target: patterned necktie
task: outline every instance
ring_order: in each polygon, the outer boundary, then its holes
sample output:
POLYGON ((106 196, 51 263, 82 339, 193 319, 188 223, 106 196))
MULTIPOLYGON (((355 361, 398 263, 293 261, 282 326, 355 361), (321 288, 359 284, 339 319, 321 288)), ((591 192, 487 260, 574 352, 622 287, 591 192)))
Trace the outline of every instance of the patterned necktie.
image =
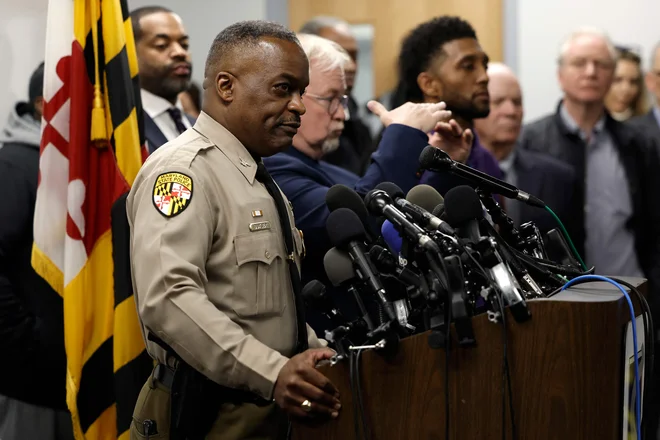
POLYGON ((167 111, 174 122, 179 133, 180 134, 187 130, 187 129, 183 122, 181 110, 175 107, 170 107, 167 111))
POLYGON ((297 265, 294 259, 288 257, 294 253, 294 246, 292 228, 289 219, 286 203, 278 187, 262 162, 259 161, 255 178, 263 184, 275 202, 281 226, 284 236, 287 259, 294 296, 295 301, 298 339, 297 340, 297 354, 305 351, 308 347, 307 332, 303 301, 301 295, 302 287, 297 265))

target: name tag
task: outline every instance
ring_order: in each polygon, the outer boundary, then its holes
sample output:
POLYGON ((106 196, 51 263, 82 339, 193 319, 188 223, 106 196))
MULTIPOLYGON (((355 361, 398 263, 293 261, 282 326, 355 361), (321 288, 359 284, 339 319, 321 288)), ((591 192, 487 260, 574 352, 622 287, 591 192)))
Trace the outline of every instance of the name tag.
POLYGON ((250 223, 249 228, 251 232, 259 231, 263 230, 267 230, 271 228, 271 225, 269 221, 264 221, 262 222, 250 223))

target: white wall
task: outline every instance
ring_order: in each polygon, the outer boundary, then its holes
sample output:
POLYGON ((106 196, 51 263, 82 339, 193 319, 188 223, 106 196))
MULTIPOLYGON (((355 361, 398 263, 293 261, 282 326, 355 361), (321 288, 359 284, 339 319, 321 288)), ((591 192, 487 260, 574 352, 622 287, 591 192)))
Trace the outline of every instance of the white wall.
POLYGON ((22 0, 18 1, 0 0, 0 58, 3 66, 0 70, 0 127, 4 126, 8 113, 14 104, 20 100, 27 100, 29 78, 31 74, 43 60, 47 6, 47 0, 22 0))
MULTIPOLYGON (((3 62, 3 67, 0 71, 0 127, 4 126, 9 111, 16 101, 27 99, 29 75, 44 58, 46 17, 48 0, 0 0, 0 58, 3 62)), ((193 79, 201 84, 203 77, 203 68, 206 56, 211 43, 217 34, 225 27, 237 21, 253 19, 269 19, 286 24, 288 12, 288 0, 212 0, 190 0, 183 2, 179 0, 128 0, 129 8, 134 9, 141 6, 160 5, 170 8, 181 16, 190 38, 193 61, 193 79)))
MULTIPOLYGON (((660 13, 660 0, 631 0, 624 5, 620 0, 505 0, 504 16, 505 24, 505 59, 519 74, 525 97, 526 121, 532 120, 554 110, 561 95, 556 79, 556 58, 561 38, 583 24, 605 28, 617 44, 641 46, 643 60, 647 64, 651 49, 660 37, 660 29, 657 24, 660 13)), ((26 99, 29 74, 43 59, 47 0, 0 0, 0 59, 4 62, 0 73, 0 126, 4 125, 9 110, 17 100, 26 99)), ((201 83, 204 61, 210 44, 217 33, 226 26, 236 21, 250 19, 270 19, 286 24, 288 0, 186 0, 129 0, 129 8, 157 4, 171 8, 181 15, 190 35, 193 58, 193 78, 201 83)))
POLYGON ((516 22, 515 39, 509 34, 505 40, 506 47, 505 54, 507 62, 511 62, 519 75, 524 95, 525 120, 530 121, 555 110, 561 95, 556 78, 556 60, 561 39, 580 26, 595 26, 605 30, 617 45, 640 47, 644 65, 648 65, 651 51, 656 42, 660 40, 660 28, 657 23, 660 16, 660 0, 631 0, 625 3, 618 0, 505 0, 514 3, 506 7, 505 20, 516 22))

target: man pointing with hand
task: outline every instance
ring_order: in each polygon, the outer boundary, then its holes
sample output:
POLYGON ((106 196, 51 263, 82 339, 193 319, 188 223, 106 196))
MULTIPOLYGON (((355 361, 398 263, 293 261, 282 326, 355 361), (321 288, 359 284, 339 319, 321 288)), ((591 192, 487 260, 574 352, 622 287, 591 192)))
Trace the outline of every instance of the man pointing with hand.
MULTIPOLYGON (((283 152, 264 159, 267 168, 293 206, 297 225, 304 234, 307 253, 302 266, 302 284, 317 278, 329 286, 323 263, 324 254, 332 247, 326 231, 326 222, 330 212, 325 201, 328 190, 336 184, 343 184, 363 195, 382 182, 393 182, 406 192, 419 183, 419 156, 429 141, 427 132, 436 131, 443 134, 442 146, 450 151, 469 150, 471 144, 470 131, 462 132, 443 103, 406 103, 388 112, 378 101, 368 102, 369 109, 378 116, 386 127, 377 151, 372 155, 371 164, 362 177, 320 159, 337 148, 345 117, 346 91, 344 68, 350 61, 348 54, 336 43, 314 35, 300 34, 299 39, 310 63, 310 82, 302 98, 307 112, 301 116, 301 126, 293 139, 292 146, 283 152)), ((308 322, 317 331, 323 331, 328 323, 321 314, 309 309, 308 322)), ((349 300, 346 304, 338 304, 342 310, 349 309, 349 300)), ((337 303, 342 300, 335 297, 337 303)))

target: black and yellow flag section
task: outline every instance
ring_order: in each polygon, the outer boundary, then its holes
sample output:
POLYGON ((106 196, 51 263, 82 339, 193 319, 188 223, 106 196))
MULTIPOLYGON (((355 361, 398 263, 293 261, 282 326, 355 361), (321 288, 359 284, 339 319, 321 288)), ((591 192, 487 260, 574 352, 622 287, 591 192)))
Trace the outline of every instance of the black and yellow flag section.
POLYGON ((152 363, 145 350, 131 286, 128 247, 128 227, 121 204, 136 176, 145 156, 142 116, 135 45, 126 0, 49 0, 45 60, 43 130, 40 153, 40 168, 34 226, 33 267, 63 297, 65 343, 67 358, 67 404, 72 416, 76 439, 97 440, 127 439, 132 414, 137 396, 151 369, 152 363))

